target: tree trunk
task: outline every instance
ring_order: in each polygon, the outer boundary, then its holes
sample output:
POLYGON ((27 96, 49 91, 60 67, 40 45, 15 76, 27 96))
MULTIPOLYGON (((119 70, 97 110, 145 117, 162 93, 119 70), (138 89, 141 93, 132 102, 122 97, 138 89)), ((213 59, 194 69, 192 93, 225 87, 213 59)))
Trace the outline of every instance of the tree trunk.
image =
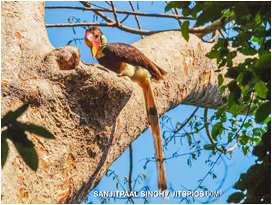
MULTIPOLYGON (((27 133, 29 139, 33 141, 39 158, 39 166, 36 172, 31 170, 21 158, 12 142, 8 140, 9 150, 8 158, 1 172, 2 203, 80 203, 86 196, 101 180, 106 170, 125 150, 138 136, 148 128, 142 91, 135 83, 117 77, 114 73, 106 71, 99 65, 86 65, 81 62, 79 50, 74 47, 53 48, 48 39, 44 21, 44 2, 17 2, 1 2, 2 16, 2 28, 1 32, 2 44, 2 74, 1 81, 2 107, 1 111, 2 117, 10 110, 15 110, 25 103, 30 102, 30 106, 19 120, 45 127, 55 136, 56 140, 49 140, 33 134, 27 133)), ((212 45, 203 43, 195 35, 191 35, 188 43, 182 37, 180 32, 165 32, 150 36, 133 44, 148 56, 153 61, 169 73, 163 82, 152 84, 160 116, 181 103, 203 107, 215 108, 222 105, 221 97, 217 85, 217 63, 205 57, 206 51, 210 49, 212 45)), ((242 62, 244 57, 239 55, 235 62, 242 62)))

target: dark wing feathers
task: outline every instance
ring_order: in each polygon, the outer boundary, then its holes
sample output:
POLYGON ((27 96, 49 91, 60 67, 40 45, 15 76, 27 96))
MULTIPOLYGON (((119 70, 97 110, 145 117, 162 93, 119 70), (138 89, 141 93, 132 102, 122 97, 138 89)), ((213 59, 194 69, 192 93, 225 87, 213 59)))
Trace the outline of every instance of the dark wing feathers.
POLYGON ((105 54, 105 56, 107 56, 107 52, 110 52, 112 56, 114 53, 114 56, 115 60, 119 60, 123 62, 128 63, 135 66, 140 66, 146 68, 150 73, 154 81, 158 81, 164 78, 162 76, 166 74, 166 71, 165 71, 158 66, 147 58, 143 53, 136 48, 130 45, 121 43, 108 43, 106 47, 103 51, 105 54))

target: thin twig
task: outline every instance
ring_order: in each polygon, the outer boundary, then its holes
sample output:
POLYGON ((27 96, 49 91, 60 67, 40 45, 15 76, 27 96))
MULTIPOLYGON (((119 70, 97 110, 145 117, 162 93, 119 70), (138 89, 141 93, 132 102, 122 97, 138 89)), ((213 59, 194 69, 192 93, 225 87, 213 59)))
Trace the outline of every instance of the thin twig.
MULTIPOLYGON (((97 7, 104 10, 107 10, 107 8, 101 6, 93 3, 89 2, 90 5, 97 7)), ((107 2, 106 3, 107 3, 111 6, 112 5, 107 2)))
POLYGON ((111 4, 107 1, 105 1, 107 4, 111 6, 111 4))
POLYGON ((118 27, 120 27, 120 23, 117 16, 115 7, 113 1, 111 1, 111 4, 113 12, 117 26, 118 27))
MULTIPOLYGON (((178 12, 177 8, 174 8, 174 11, 172 8, 171 10, 174 15, 178 16, 178 12)), ((178 19, 178 22, 181 28, 182 24, 182 23, 180 19, 178 19)), ((167 5, 168 3, 168 1, 164 1, 166 2, 167 5)))
MULTIPOLYGON (((135 15, 135 18, 137 23, 140 30, 142 30, 141 27, 139 20, 137 15, 135 15)), ((132 2, 130 0, 129 2, 133 11, 134 13, 135 11, 135 10, 132 2)), ((141 35, 141 38, 144 39, 144 37, 145 36, 141 35)))
MULTIPOLYGON (((220 20, 217 20, 213 22, 208 26, 200 27, 199 28, 193 27, 195 31, 197 30, 201 30, 201 32, 195 35, 198 36, 200 38, 211 32, 212 32, 221 28, 222 24, 222 19, 218 19, 220 20)), ((232 16, 227 17, 224 22, 224 24, 226 24, 234 20, 234 15, 230 15, 232 16)))
POLYGON ((219 32, 215 32, 215 33, 212 38, 209 42, 215 42, 216 38, 221 34, 219 32))
POLYGON ((129 146, 130 160, 129 175, 129 187, 131 193, 133 191, 132 184, 132 177, 133 163, 132 149, 132 145, 130 144, 129 146))
MULTIPOLYGON (((209 139, 212 144, 215 143, 215 142, 211 135, 209 128, 209 123, 207 122, 208 108, 205 108, 204 113, 204 121, 207 135, 209 139)), ((221 148, 216 145, 215 149, 216 148, 219 151, 223 153, 225 153, 232 152, 236 147, 237 149, 237 147, 239 143, 239 139, 237 139, 237 142, 230 148, 229 148, 226 150, 225 151, 221 148)))
POLYGON ((224 39, 226 39, 226 38, 225 34, 224 34, 222 29, 220 29, 218 30, 220 34, 221 34, 224 39))
MULTIPOLYGON (((111 23, 117 23, 115 21, 106 16, 101 12, 99 11, 95 11, 93 10, 94 14, 95 13, 105 20, 106 22, 111 23)), ((85 1, 80 1, 81 4, 88 8, 92 9, 94 9, 90 3, 85 1)))
POLYGON ((191 119, 195 114, 199 108, 198 106, 191 115, 185 122, 185 123, 182 124, 178 129, 174 131, 176 133, 180 131, 191 119))
POLYGON ((218 161, 221 157, 223 153, 220 153, 220 154, 216 160, 213 164, 209 171, 207 173, 200 181, 200 182, 197 187, 194 191, 196 191, 201 185, 205 179, 211 172, 214 167, 217 163, 218 161))
POLYGON ((130 15, 126 15, 126 17, 119 23, 123 23, 129 16, 130 15))

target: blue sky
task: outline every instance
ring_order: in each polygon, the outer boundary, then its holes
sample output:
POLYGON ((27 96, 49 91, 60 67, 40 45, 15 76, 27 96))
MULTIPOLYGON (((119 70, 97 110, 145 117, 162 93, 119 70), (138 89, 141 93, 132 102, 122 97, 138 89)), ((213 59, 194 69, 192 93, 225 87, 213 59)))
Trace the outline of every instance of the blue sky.
MULTIPOLYGON (((217 198, 210 198, 209 203, 225 203, 229 195, 236 191, 232 187, 239 178, 240 174, 246 172, 249 167, 253 164, 256 158, 250 153, 244 156, 240 147, 233 151, 232 158, 228 154, 218 161, 213 170, 217 177, 215 180, 209 174, 201 184, 211 191, 223 191, 223 194, 217 198), (222 186, 218 189, 223 179, 225 180, 222 186)), ((165 166, 169 190, 194 190, 199 184, 198 180, 203 178, 207 173, 211 167, 205 161, 209 158, 210 151, 203 150, 197 160, 192 160, 192 166, 188 166, 187 162, 189 155, 185 155, 171 160, 167 160, 165 166)), ((133 149, 133 180, 141 173, 147 175, 147 179, 136 185, 135 190, 140 190, 143 186, 148 185, 151 191, 157 191, 157 181, 156 166, 154 162, 148 163, 146 169, 143 169, 146 159, 154 156, 154 152, 152 135, 149 129, 136 140, 132 143, 133 149)), ((45 14, 45 19, 47 24, 62 23, 68 23, 69 16, 75 16, 82 21, 93 22, 93 13, 89 11, 84 12, 79 10, 63 9, 52 10, 46 9, 45 14)), ((74 35, 72 28, 47 28, 49 38, 54 48, 66 46, 67 43, 74 38, 83 38, 85 34, 85 30, 80 27, 76 27, 74 35)), ((176 20, 168 19, 139 17, 142 29, 147 30, 177 29, 179 25, 176 20)), ((120 42, 130 44, 141 39, 140 35, 131 34, 112 28, 103 27, 101 29, 109 42, 120 42)), ((165 114, 172 119, 173 125, 177 122, 184 122, 196 108, 192 106, 181 105, 165 114)), ((94 191, 106 191, 123 190, 116 188, 116 182, 112 178, 104 177, 100 183, 88 196, 87 202, 99 203, 103 200, 94 197, 94 191)), ((129 174, 129 153, 127 149, 120 158, 115 161, 110 168, 122 179, 129 174)), ((156 1, 152 2, 148 1, 146 2, 139 2, 139 11, 150 13, 164 13, 165 1, 158 2, 156 1)), ((169 145, 167 150, 164 153, 165 157, 171 157, 176 150, 180 154, 191 152, 186 137, 182 137, 182 146, 179 140, 174 144, 169 145)), ((85 44, 83 40, 81 43, 72 43, 71 45, 79 48, 81 55, 81 60, 88 63, 98 62, 93 59, 89 48, 85 44)), ((148 198, 148 203, 169 203, 174 204, 179 203, 181 199, 170 197, 169 201, 164 201, 160 198, 148 198)), ((57 6, 66 5, 83 7, 79 2, 58 2, 56 1, 52 2, 48 1, 45 6, 57 6)), ((195 135, 196 140, 201 140, 201 145, 208 144, 209 142, 205 132, 201 132, 195 135)), ((115 5, 118 10, 131 10, 129 3, 125 1, 120 2, 115 2, 115 5)), ((136 28, 138 28, 134 17, 130 16, 124 25, 136 28)), ((208 198, 196 198, 195 203, 207 202, 208 198)), ((127 200, 118 200, 115 202, 112 198, 109 203, 125 203, 127 200)), ((205 109, 201 108, 196 115, 202 117, 205 109)), ((94 2, 97 4, 107 7, 109 6, 103 2, 94 2)), ((143 199, 137 199, 135 203, 143 203, 143 199)), ((212 162, 216 160, 218 155, 211 157, 212 162)), ((209 113, 209 117, 215 112, 211 109, 209 113)), ((137 8, 137 2, 133 2, 136 10, 137 8)), ((119 15, 122 20, 125 16, 119 15)), ((113 15, 107 14, 114 19, 113 15)), ((163 131, 168 130, 163 127, 163 131)), ((188 198, 192 203, 192 198, 188 198)), ((180 203, 186 203, 185 200, 180 203)))

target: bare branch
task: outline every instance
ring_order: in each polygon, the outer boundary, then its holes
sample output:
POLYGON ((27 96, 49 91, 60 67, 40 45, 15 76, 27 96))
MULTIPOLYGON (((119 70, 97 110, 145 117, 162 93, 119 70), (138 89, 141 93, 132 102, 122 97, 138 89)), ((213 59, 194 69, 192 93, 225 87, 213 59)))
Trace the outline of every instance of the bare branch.
POLYGON ((204 177, 200 180, 198 185, 194 191, 196 191, 201 185, 206 178, 211 172, 213 168, 214 168, 218 161, 221 157, 223 153, 220 153, 216 160, 213 164, 212 166, 204 177))
POLYGON ((180 131, 191 119, 195 114, 199 108, 198 106, 191 115, 185 122, 185 123, 182 124, 178 129, 174 131, 176 133, 180 131))
MULTIPOLYGON (((150 17, 161 17, 168 18, 181 19, 190 20, 194 20, 194 19, 190 17, 186 17, 178 15, 166 14, 159 14, 145 13, 134 11, 136 12, 128 11, 124 11, 116 10, 116 13, 119 14, 134 15, 150 17)), ((83 4, 84 3, 80 2, 85 6, 86 4, 86 6, 85 8, 81 7, 67 6, 48 6, 44 8, 49 9, 73 9, 86 11, 101 12, 105 12, 112 13, 113 11, 113 10, 105 8, 103 9, 97 9, 93 7, 91 5, 94 5, 88 2, 83 4), (89 5, 92 7, 87 6, 87 5, 89 5)))
MULTIPOLYGON (((178 15, 178 11, 177 8, 173 8, 176 10, 171 9, 172 13, 177 16, 178 15)), ((181 28, 182 23, 180 19, 178 19, 178 22, 181 28)), ((164 1, 166 2, 167 5, 168 3, 168 1, 164 1)))
MULTIPOLYGON (((196 31, 202 31, 197 33, 199 34, 195 34, 200 38, 204 36, 209 33, 219 29, 221 29, 222 23, 222 19, 218 19, 220 20, 217 20, 212 23, 208 26, 201 27, 199 28, 193 27, 192 29, 196 31)), ((232 15, 228 17, 224 20, 224 24, 226 24, 234 20, 234 15, 232 15)))
MULTIPOLYGON (((139 20, 137 15, 135 15, 135 18, 137 23, 140 30, 142 30, 141 27, 139 20)), ((133 12, 135 12, 135 10, 132 2, 130 0, 129 2, 132 8, 133 12)), ((144 37, 142 34, 141 36, 142 40, 144 37)))
POLYGON ((222 29, 219 29, 219 33, 221 34, 224 39, 226 39, 226 38, 225 34, 224 34, 222 29))
MULTIPOLYGON (((90 2, 89 1, 90 5, 91 5, 99 8, 103 10, 107 10, 107 8, 101 6, 90 2)), ((107 4, 111 6, 111 4, 109 2, 105 1, 107 4)))
POLYGON ((133 163, 132 165, 133 161, 133 160, 132 156, 133 158, 132 153, 132 146, 130 143, 129 147, 129 151, 130 155, 129 154, 130 158, 130 162, 129 173, 129 188, 131 193, 133 191, 132 184, 132 175, 133 163))
MULTIPOLYGON (((46 24, 47 29, 48 28, 57 27, 78 27, 89 26, 93 26, 112 27, 117 27, 115 21, 105 24, 106 23, 77 23, 71 24, 67 23, 61 24, 46 24)), ((125 26, 121 25, 118 29, 134 34, 146 35, 150 35, 161 32, 168 31, 180 31, 180 29, 173 29, 165 30, 151 31, 135 29, 125 26)), ((205 27, 201 28, 197 28, 193 27, 194 28, 189 28, 189 33, 195 34, 197 35, 198 33, 202 35, 205 29, 205 34, 206 34, 213 31, 213 29, 212 28, 206 29, 205 27)))
POLYGON ((111 6, 111 4, 107 1, 105 1, 107 4, 111 6))
POLYGON ((126 17, 119 23, 123 23, 129 16, 130 15, 126 15, 126 17))
POLYGON ((215 31, 213 36, 209 42, 215 42, 216 38, 220 35, 220 33, 215 31))
MULTIPOLYGON (((46 26, 47 28, 58 27, 75 27, 92 26, 110 27, 117 27, 115 21, 112 23, 80 23, 68 24, 70 23, 64 24, 47 24, 46 26)), ((121 25, 118 29, 134 34, 146 35, 150 35, 161 32, 168 31, 180 31, 180 29, 165 30, 151 31, 135 29, 125 26, 121 25)))
MULTIPOLYGON (((103 13, 99 11, 95 11, 93 10, 94 14, 95 13, 105 20, 106 22, 111 23, 117 23, 111 19, 103 14, 103 13)), ((80 3, 84 5, 86 7, 91 9, 94 9, 90 3, 85 1, 80 1, 80 3)))
MULTIPOLYGON (((211 135, 209 128, 209 123, 207 122, 207 118, 208 108, 205 108, 204 113, 204 121, 207 135, 209 139, 212 144, 215 143, 215 142, 211 135)), ((237 141, 233 147, 229 148, 225 151, 221 148, 217 146, 215 148, 219 151, 223 153, 226 153, 231 152, 238 146, 239 142, 239 140, 237 140, 237 141)))
POLYGON ((113 1, 111 1, 111 7, 112 5, 113 12, 117 26, 118 27, 120 27, 121 26, 117 16, 115 7, 113 1))

